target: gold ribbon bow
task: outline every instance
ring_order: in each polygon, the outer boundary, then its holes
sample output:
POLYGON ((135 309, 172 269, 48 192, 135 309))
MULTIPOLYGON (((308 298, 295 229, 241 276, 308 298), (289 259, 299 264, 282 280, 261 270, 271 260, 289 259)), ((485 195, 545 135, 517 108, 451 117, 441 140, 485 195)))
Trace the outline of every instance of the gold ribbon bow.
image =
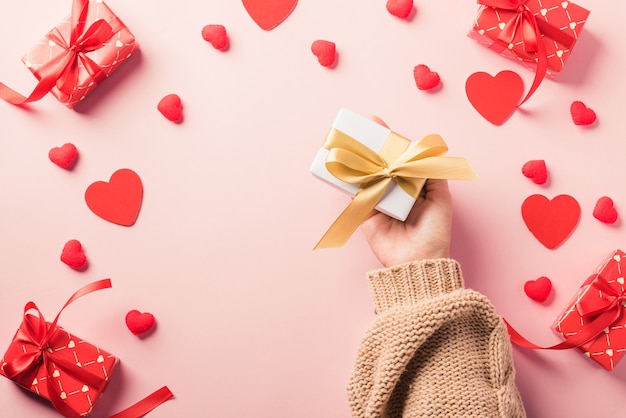
POLYGON ((324 146, 329 152, 326 161, 326 167, 333 176, 347 183, 361 185, 351 202, 330 227, 314 248, 331 248, 343 246, 353 233, 377 205, 387 190, 394 182, 412 197, 417 198, 427 178, 438 179, 461 179, 465 180, 478 179, 465 157, 443 157, 449 148, 439 135, 429 135, 413 143, 397 134, 390 131, 379 154, 343 132, 333 128, 327 136, 324 146))

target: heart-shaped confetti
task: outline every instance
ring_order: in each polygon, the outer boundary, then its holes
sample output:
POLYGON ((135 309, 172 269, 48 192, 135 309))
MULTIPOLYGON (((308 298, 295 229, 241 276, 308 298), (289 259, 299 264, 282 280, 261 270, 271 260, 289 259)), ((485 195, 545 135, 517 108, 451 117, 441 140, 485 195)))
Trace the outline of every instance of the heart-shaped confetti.
POLYGON ((583 126, 587 126, 593 124, 596 120, 597 117, 595 111, 587 107, 583 102, 579 101, 574 101, 570 107, 570 111, 572 119, 575 125, 583 126))
POLYGON ((335 43, 330 41, 324 40, 317 40, 312 43, 311 48, 312 53, 317 57, 319 63, 323 66, 328 67, 334 64, 336 57, 336 47, 335 43))
POLYGON ((145 333, 151 330, 155 326, 156 322, 155 317, 150 313, 145 312, 143 313, 137 310, 132 310, 127 313, 125 320, 128 329, 135 335, 140 335, 145 333))
POLYGON ((544 196, 539 194, 535 194, 528 197, 522 204, 522 216, 525 223, 532 234, 545 246, 550 249, 554 249, 558 246, 572 233, 578 222, 580 217, 580 206, 576 200, 571 196, 567 195, 559 195, 551 200, 544 196))
POLYGON ((389 13, 397 17, 404 19, 408 17, 411 13, 413 9, 413 0, 387 0, 386 7, 389 13))
POLYGON ((227 49, 229 45, 229 39, 225 27, 222 25, 214 24, 204 26, 201 33, 204 40, 208 42, 216 49, 223 51, 227 49))
POLYGON ((87 263, 87 259, 81 244, 78 240, 74 239, 67 241, 63 248, 60 258, 62 262, 74 269, 78 270, 84 268, 87 263))
POLYGON ((522 168, 522 172, 524 176, 532 180, 536 184, 542 185, 546 183, 548 177, 547 168, 544 160, 532 160, 525 163, 522 168))
POLYGON ((431 71, 429 67, 423 64, 418 64, 420 65, 415 66, 413 71, 414 77, 415 82, 418 89, 423 90, 429 90, 439 85, 441 80, 439 74, 436 72, 431 71))
POLYGON ((593 216, 600 221, 604 223, 611 224, 616 223, 618 216, 617 210, 615 209, 613 200, 609 197, 605 196, 598 199, 593 211, 593 216))
POLYGON ((78 152, 76 147, 71 143, 66 143, 60 147, 55 147, 50 150, 48 154, 49 159, 55 164, 62 168, 67 169, 71 169, 76 161, 78 156, 78 152))
POLYGON ((183 117, 182 108, 182 102, 179 96, 175 94, 168 94, 162 98, 159 102, 157 106, 158 111, 170 121, 177 123, 181 122, 183 117))
POLYGON ((258 26, 265 30, 271 30, 283 21, 293 10, 297 4, 297 0, 242 0, 245 9, 258 26))
POLYGON ((135 223, 137 217, 141 206, 143 190, 141 179, 135 172, 129 169, 121 169, 113 173, 108 183, 103 181, 98 181, 91 184, 87 189, 85 193, 85 200, 89 208, 98 216, 110 222, 125 226, 130 226, 135 223))
POLYGON ((549 296, 552 289, 552 283, 549 278, 545 277, 539 277, 538 279, 534 280, 527 281, 524 285, 524 290, 527 296, 532 299, 538 302, 544 302, 549 296))
POLYGON ((516 110, 524 91, 523 81, 519 75, 512 71, 503 71, 493 76, 484 72, 477 72, 470 75, 466 81, 465 89, 467 97, 474 108, 486 119, 493 124, 498 125, 502 123, 516 110))

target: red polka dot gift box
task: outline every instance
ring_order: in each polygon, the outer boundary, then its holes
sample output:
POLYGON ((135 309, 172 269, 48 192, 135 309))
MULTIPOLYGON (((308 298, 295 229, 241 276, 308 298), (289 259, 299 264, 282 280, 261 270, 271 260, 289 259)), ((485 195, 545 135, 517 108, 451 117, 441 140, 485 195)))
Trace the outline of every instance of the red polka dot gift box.
POLYGON ((562 70, 578 39, 590 13, 587 9, 569 1, 555 0, 478 0, 480 7, 468 36, 504 56, 517 60, 529 68, 536 69, 544 62, 546 75, 553 76, 562 70))
POLYGON ((609 371, 613 370, 626 352, 626 319, 624 312, 626 305, 626 288, 625 284, 626 266, 626 253, 620 250, 615 250, 582 285, 574 297, 554 323, 554 329, 568 341, 585 341, 577 347, 587 357, 593 360, 609 371))
POLYGON ((13 104, 18 105, 39 100, 49 92, 69 108, 73 108, 134 53, 138 48, 135 37, 123 23, 102 0, 73 0, 71 13, 29 49, 21 59, 39 81, 30 96, 24 96, 0 82, 0 98, 13 104))

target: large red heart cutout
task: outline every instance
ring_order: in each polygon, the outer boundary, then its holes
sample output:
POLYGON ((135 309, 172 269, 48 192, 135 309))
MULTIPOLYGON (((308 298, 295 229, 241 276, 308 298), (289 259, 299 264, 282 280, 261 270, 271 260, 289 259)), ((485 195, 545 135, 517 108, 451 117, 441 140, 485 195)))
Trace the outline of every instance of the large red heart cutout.
POLYGON ((551 200, 544 196, 539 194, 535 194, 528 197, 522 204, 522 216, 525 223, 532 234, 545 246, 550 249, 554 249, 558 246, 571 234, 578 222, 580 217, 580 206, 576 200, 571 196, 567 195, 559 195, 551 200))
POLYGON ((487 73, 483 72, 477 72, 470 75, 466 81, 465 89, 467 97, 474 108, 486 119, 495 125, 499 125, 505 121, 516 109, 524 91, 524 85, 520 76, 516 73, 512 71, 501 71, 494 77, 487 73))
POLYGON ((134 224, 138 215, 142 200, 143 189, 141 180, 135 172, 129 169, 121 169, 113 173, 108 183, 103 181, 98 181, 93 183, 86 189, 85 196, 85 200, 89 208, 98 216, 110 222, 125 226, 130 226, 134 224))
POLYGON ((297 0, 242 0, 244 7, 253 20, 264 30, 271 30, 279 24, 292 12, 296 5, 297 0))

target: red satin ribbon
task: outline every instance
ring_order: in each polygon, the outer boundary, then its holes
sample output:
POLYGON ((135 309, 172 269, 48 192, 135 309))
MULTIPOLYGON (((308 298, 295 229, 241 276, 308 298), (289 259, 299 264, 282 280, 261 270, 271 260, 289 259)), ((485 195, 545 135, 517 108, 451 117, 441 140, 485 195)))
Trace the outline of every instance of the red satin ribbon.
MULTIPOLYGON (((43 364, 45 368, 47 376, 52 376, 53 371, 53 365, 62 370, 76 379, 100 392, 106 382, 105 378, 91 373, 79 367, 56 356, 53 350, 48 352, 47 345, 50 340, 58 330, 57 323, 60 316, 65 308, 79 298, 92 292, 113 287, 109 278, 86 285, 71 296, 51 323, 46 322, 42 314, 34 302, 29 302, 25 305, 23 322, 14 339, 25 347, 25 353, 7 362, 4 366, 4 372, 7 377, 27 387, 33 380, 23 381, 28 378, 28 373, 35 370, 43 364), (33 309, 37 313, 37 317, 30 313, 33 309)), ((164 402, 173 397, 172 392, 165 386, 128 408, 109 418, 140 418, 164 402)), ((48 395, 53 406, 66 418, 82 418, 77 414, 61 399, 59 388, 54 385, 54 379, 47 378, 48 395)))
POLYGON ((95 82, 99 82, 106 76, 101 69, 95 62, 85 55, 85 53, 99 49, 118 31, 119 27, 114 28, 104 20, 98 20, 86 28, 85 22, 89 7, 89 0, 74 0, 70 20, 70 37, 69 41, 64 38, 55 27, 46 37, 63 48, 66 52, 44 64, 39 71, 40 79, 33 91, 28 97, 22 95, 0 82, 0 98, 14 105, 20 105, 39 100, 49 92, 55 85, 65 94, 70 94, 77 85, 79 70, 79 63, 83 65, 95 82))
POLYGON ((545 77, 547 70, 547 54, 545 46, 541 39, 541 35, 535 17, 525 4, 528 0, 478 0, 478 3, 489 7, 517 12, 506 24, 498 38, 499 42, 492 45, 501 50, 507 47, 513 40, 516 33, 521 32, 524 44, 525 51, 530 52, 536 52, 537 56, 537 66, 533 82, 527 94, 518 105, 518 107, 527 101, 537 89, 545 77))
POLYGON ((537 345, 529 341, 520 334, 505 320, 512 342, 522 347, 534 349, 547 349, 556 350, 576 348, 596 339, 605 329, 609 327, 621 318, 623 314, 622 302, 626 301, 626 292, 617 292, 607 281, 603 276, 598 275, 588 286, 587 292, 598 292, 599 298, 584 297, 576 303, 575 308, 581 317, 590 320, 580 331, 572 335, 568 335, 566 340, 558 344, 546 347, 537 345))

